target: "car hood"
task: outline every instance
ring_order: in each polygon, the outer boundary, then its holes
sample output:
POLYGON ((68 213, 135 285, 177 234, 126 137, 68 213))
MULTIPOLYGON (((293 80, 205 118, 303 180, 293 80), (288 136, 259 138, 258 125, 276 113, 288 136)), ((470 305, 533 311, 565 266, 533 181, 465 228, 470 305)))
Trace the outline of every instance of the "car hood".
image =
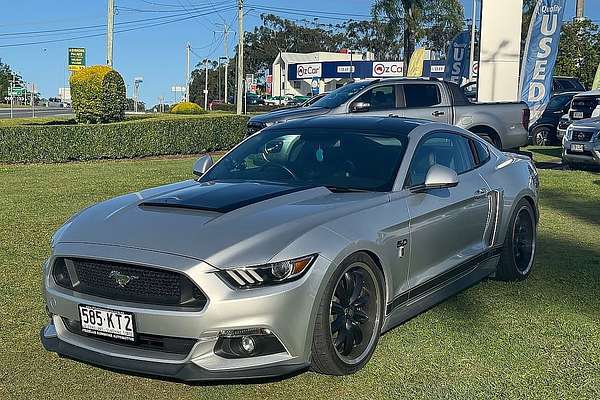
POLYGON ((333 193, 325 187, 306 188, 255 182, 215 182, 201 183, 191 180, 118 197, 89 207, 62 226, 55 239, 55 243, 82 243, 120 246, 155 251, 189 257, 204 261, 217 268, 245 265, 257 265, 267 262, 275 255, 301 236, 337 217, 389 201, 386 193, 333 193))
POLYGON ((268 113, 255 116, 251 118, 249 122, 252 123, 284 122, 288 120, 315 116, 327 114, 330 110, 326 108, 316 107, 299 107, 297 108, 289 108, 275 111, 268 113))
POLYGON ((600 117, 594 117, 596 118, 592 118, 574 121, 573 123, 573 127, 579 128, 583 128, 600 129, 600 117))

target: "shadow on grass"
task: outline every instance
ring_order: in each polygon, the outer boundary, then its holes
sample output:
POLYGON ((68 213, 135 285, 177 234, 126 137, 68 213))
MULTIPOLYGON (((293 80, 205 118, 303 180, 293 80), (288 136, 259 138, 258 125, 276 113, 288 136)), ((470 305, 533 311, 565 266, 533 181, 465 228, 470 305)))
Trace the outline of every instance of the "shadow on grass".
POLYGON ((534 153, 551 157, 555 157, 560 159, 562 155, 561 153, 563 148, 559 147, 538 147, 536 148, 528 148, 528 150, 534 153))
MULTIPOLYGON (((572 193, 566 191, 546 188, 541 192, 540 199, 542 205, 547 205, 553 209, 567 213, 574 217, 597 224, 600 224, 600 207, 597 201, 588 197, 577 197, 572 193)), ((593 183, 600 185, 600 180, 598 180, 593 183)))

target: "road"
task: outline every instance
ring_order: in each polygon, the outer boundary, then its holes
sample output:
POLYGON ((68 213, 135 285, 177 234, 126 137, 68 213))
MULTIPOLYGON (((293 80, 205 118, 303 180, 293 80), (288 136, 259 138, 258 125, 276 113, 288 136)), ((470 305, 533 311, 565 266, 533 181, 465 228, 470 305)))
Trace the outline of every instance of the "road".
MULTIPOLYGON (((35 117, 47 117, 54 116, 73 115, 72 108, 56 108, 36 107, 35 112, 35 117)), ((13 118, 29 118, 33 117, 31 108, 13 108, 13 118)), ((0 119, 10 118, 10 108, 0 108, 0 119)))

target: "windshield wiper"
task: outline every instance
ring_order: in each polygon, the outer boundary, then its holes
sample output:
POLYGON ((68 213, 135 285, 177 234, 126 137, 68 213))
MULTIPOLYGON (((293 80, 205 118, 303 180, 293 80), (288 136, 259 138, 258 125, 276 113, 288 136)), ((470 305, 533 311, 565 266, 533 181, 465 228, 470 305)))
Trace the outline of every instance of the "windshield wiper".
POLYGON ((335 193, 341 193, 360 192, 371 192, 369 191, 370 190, 347 187, 331 186, 325 186, 326 188, 335 193))

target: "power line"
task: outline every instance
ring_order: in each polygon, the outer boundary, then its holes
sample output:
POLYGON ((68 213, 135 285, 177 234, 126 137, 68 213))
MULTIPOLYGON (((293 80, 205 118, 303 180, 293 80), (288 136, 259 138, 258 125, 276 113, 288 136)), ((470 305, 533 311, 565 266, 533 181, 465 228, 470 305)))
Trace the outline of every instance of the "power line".
MULTIPOLYGON (((203 14, 198 14, 188 15, 184 17, 138 26, 123 29, 115 30, 115 33, 120 33, 149 28, 188 20, 202 16, 212 14, 220 11, 224 11, 233 7, 231 6, 222 9, 209 11, 203 14)), ((73 40, 97 37, 105 35, 105 32, 99 33, 91 34, 48 40, 8 44, 0 45, 0 48, 16 47, 41 44, 54 43, 73 40)), ((151 21, 156 19, 147 19, 151 21)))

